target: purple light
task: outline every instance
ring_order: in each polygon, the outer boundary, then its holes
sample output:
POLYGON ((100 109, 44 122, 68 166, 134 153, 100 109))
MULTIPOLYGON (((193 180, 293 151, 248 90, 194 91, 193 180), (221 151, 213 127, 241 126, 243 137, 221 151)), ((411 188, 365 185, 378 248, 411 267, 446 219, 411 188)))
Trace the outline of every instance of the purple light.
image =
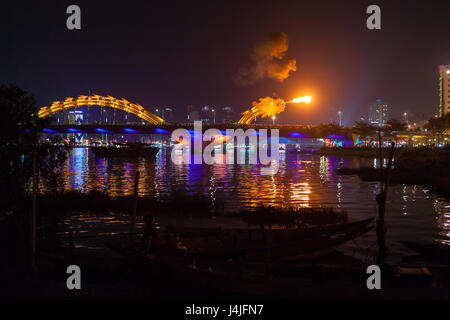
POLYGON ((346 137, 340 135, 336 135, 332 134, 325 137, 327 139, 346 139, 346 137))
POLYGON ((134 129, 126 128, 122 130, 125 132, 128 133, 137 133, 138 131, 134 129))
POLYGON ((302 133, 294 132, 293 132, 288 136, 293 137, 307 137, 307 135, 302 133))
POLYGON ((99 128, 94 129, 98 132, 103 133, 108 133, 111 132, 105 129, 99 128))
POLYGON ((191 135, 196 136, 202 136, 202 132, 198 131, 194 131, 193 129, 189 129, 188 131, 191 135))

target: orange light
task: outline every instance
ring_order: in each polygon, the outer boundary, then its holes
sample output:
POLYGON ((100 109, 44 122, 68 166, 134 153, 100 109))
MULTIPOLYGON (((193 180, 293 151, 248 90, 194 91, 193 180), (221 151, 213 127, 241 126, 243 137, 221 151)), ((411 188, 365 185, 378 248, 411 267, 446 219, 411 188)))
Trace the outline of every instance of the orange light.
POLYGON ((305 97, 300 97, 296 98, 289 102, 292 103, 299 103, 303 102, 306 103, 310 103, 312 99, 312 97, 310 96, 303 96, 305 97))

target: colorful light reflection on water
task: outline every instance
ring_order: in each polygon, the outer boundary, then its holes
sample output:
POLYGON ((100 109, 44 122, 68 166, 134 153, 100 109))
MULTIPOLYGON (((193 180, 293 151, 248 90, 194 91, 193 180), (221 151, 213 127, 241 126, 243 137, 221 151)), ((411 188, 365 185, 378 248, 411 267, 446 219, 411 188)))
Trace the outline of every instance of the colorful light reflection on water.
MULTIPOLYGON (((379 183, 362 181, 356 176, 337 175, 334 170, 339 167, 377 166, 376 160, 370 159, 327 157, 318 155, 298 154, 282 154, 279 171, 275 176, 261 176, 259 165, 243 164, 219 164, 211 165, 185 164, 177 165, 172 163, 170 156, 170 149, 161 149, 155 160, 141 159, 130 160, 97 158, 87 148, 77 148, 72 151, 65 167, 65 189, 70 190, 104 190, 113 196, 133 193, 135 171, 140 170, 139 195, 153 195, 157 197, 169 194, 177 189, 183 189, 189 194, 201 194, 207 196, 212 203, 222 202, 226 211, 235 211, 245 207, 255 207, 261 204, 288 207, 303 207, 314 206, 331 207, 346 210, 351 218, 360 219, 377 216, 377 207, 374 199, 379 190, 379 183)), ((440 198, 431 193, 427 187, 411 185, 394 185, 390 188, 386 216, 388 228, 387 238, 391 259, 410 253, 397 240, 410 240, 426 242, 434 240, 450 245, 450 199, 440 198)), ((375 231, 359 239, 361 247, 376 249, 375 231)), ((238 151, 236 156, 245 159, 250 151, 238 151)))

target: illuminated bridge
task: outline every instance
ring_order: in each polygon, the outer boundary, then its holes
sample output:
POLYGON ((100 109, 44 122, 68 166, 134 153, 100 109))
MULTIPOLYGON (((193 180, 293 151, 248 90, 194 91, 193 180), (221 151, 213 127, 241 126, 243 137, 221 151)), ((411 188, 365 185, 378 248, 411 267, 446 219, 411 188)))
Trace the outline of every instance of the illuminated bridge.
MULTIPOLYGON (((102 96, 95 94, 93 95, 81 95, 76 98, 69 97, 61 101, 55 101, 49 106, 45 106, 39 109, 38 116, 41 118, 49 117, 63 111, 84 106, 95 106, 108 107, 121 110, 133 114, 146 121, 147 124, 53 124, 44 129, 43 132, 50 134, 79 133, 99 134, 157 134, 170 135, 174 129, 183 128, 190 130, 194 129, 193 123, 174 123, 170 124, 166 122, 160 117, 146 110, 142 105, 133 103, 123 98, 119 99, 109 96, 102 96)), ((215 128, 221 130, 224 134, 226 129, 241 129, 246 130, 252 128, 256 130, 263 129, 279 129, 279 133, 280 137, 300 138, 304 137, 317 138, 351 139, 352 135, 349 128, 341 128, 332 127, 317 129, 317 127, 295 125, 241 124, 213 124, 203 123, 201 128, 205 131, 210 128, 215 128)))
MULTIPOLYGON (((65 133, 115 134, 156 134, 171 135, 172 131, 179 128, 184 128, 190 131, 194 129, 193 123, 164 123, 160 124, 147 124, 143 125, 139 124, 92 124, 70 125, 52 125, 44 129, 44 132, 52 134, 65 133)), ((338 132, 334 131, 318 131, 317 127, 294 125, 272 125, 254 124, 250 125, 238 124, 207 124, 203 123, 202 128, 203 132, 211 128, 220 129, 224 135, 227 129, 243 129, 244 131, 251 128, 256 130, 263 129, 267 129, 270 136, 270 129, 279 129, 279 136, 284 137, 297 138, 308 137, 312 138, 351 139, 352 137, 351 132, 346 130, 345 128, 338 132)))
POLYGON ((163 119, 156 115, 149 112, 141 105, 132 103, 125 99, 124 98, 118 99, 111 96, 102 96, 94 94, 89 96, 81 95, 77 98, 68 97, 63 101, 55 101, 49 106, 45 106, 39 109, 38 115, 41 119, 55 114, 62 111, 83 106, 97 106, 108 107, 121 110, 135 115, 151 124, 162 124, 166 122, 163 119))

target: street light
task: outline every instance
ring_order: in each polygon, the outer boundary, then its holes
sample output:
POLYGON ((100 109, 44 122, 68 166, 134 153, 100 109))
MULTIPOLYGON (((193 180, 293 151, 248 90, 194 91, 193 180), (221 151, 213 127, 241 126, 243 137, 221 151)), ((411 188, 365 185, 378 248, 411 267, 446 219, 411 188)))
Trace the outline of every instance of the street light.
POLYGON ((405 123, 408 124, 407 115, 406 111, 404 114, 403 114, 405 119, 405 123))
POLYGON ((276 117, 274 116, 272 116, 273 124, 274 125, 275 125, 275 121, 276 117))
POLYGON ((338 111, 339 117, 339 126, 342 126, 342 112, 340 111, 338 111))
POLYGON ((215 125, 215 109, 212 109, 213 117, 213 122, 215 125))

